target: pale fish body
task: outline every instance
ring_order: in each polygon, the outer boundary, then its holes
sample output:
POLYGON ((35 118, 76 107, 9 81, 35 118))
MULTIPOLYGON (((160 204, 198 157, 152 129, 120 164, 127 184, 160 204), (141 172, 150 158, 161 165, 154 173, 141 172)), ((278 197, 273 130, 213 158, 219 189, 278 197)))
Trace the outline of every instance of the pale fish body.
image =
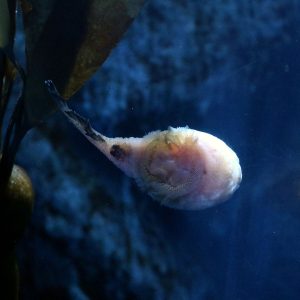
POLYGON ((187 128, 170 128, 165 131, 155 131, 141 138, 105 138, 106 142, 104 148, 102 144, 97 146, 112 162, 129 176, 134 178, 142 189, 162 204, 174 208, 195 210, 209 207, 224 201, 237 189, 241 181, 242 173, 238 158, 234 151, 221 140, 207 133, 202 132, 187 128))
POLYGON ((50 82, 49 89, 58 102, 60 109, 68 118, 84 135, 92 143, 110 160, 127 175, 135 179, 138 185, 154 199, 164 205, 172 208, 194 210, 208 208, 224 201, 236 191, 242 179, 242 173, 238 158, 234 151, 221 140, 213 135, 184 127, 152 132, 141 138, 108 138, 94 130, 87 120, 69 108, 59 97, 50 82))

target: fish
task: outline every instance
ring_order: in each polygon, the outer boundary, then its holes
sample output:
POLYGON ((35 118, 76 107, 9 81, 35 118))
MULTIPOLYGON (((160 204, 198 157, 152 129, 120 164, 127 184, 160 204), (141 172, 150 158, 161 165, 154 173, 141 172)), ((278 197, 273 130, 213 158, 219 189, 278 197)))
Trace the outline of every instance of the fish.
POLYGON ((186 210, 199 210, 214 206, 227 200, 239 188, 242 178, 242 171, 238 156, 224 141, 208 133, 185 127, 170 127, 166 130, 159 130, 151 132, 142 137, 108 137, 97 131, 92 127, 88 119, 82 116, 68 106, 66 102, 59 94, 54 84, 50 79, 45 82, 49 92, 60 110, 75 127, 102 153, 117 167, 123 171, 127 176, 134 178, 138 186, 155 200, 167 207, 186 210))

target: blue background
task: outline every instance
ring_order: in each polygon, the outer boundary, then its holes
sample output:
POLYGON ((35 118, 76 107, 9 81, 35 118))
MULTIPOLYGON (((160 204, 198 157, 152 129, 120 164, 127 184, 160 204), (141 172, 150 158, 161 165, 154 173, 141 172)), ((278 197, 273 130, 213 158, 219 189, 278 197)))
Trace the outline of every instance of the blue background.
MULTIPOLYGON (((213 1, 150 0, 145 6, 139 16, 103 66, 72 100, 70 105, 89 118, 96 129, 108 136, 142 136, 150 131, 185 125, 195 129, 211 133, 225 140, 239 155, 243 171, 243 181, 240 188, 228 202, 206 210, 194 212, 179 211, 163 207, 138 190, 134 182, 119 171, 76 131, 61 114, 56 114, 39 128, 31 131, 25 139, 19 152, 17 162, 27 170, 32 179, 36 194, 35 208, 31 224, 18 247, 21 275, 21 287, 22 299, 158 299, 225 300, 300 299, 300 64, 300 2, 291 0, 269 0, 255 1, 243 0, 213 1)), ((22 34, 18 33, 15 47, 21 49, 24 42, 22 34)))

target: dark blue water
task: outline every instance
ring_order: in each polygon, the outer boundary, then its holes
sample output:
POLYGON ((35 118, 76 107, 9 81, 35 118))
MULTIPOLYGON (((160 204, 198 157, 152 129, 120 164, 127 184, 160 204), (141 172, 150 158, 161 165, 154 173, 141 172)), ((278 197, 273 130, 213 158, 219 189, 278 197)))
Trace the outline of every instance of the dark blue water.
POLYGON ((62 115, 57 114, 27 136, 18 155, 18 163, 26 168, 32 178, 36 193, 35 209, 32 222, 18 249, 21 273, 22 299, 116 299, 267 300, 300 300, 300 57, 300 3, 292 0, 276 0, 250 1, 246 0, 212 1, 150 0, 147 5, 103 66, 69 104, 90 118, 94 127, 108 136, 142 136, 147 132, 172 126, 186 126, 211 133, 225 140, 239 155, 243 171, 243 181, 239 189, 229 201, 219 206, 196 212, 185 212, 162 207, 138 189, 132 180, 128 179, 108 161, 71 126, 62 115))

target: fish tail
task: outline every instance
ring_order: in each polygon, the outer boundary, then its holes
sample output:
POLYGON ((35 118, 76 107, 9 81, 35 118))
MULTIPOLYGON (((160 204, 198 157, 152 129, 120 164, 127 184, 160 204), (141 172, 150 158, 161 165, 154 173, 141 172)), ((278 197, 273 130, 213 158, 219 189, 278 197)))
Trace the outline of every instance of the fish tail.
POLYGON ((92 127, 88 119, 82 116, 74 110, 69 107, 66 102, 60 95, 55 86, 52 80, 47 80, 46 79, 45 84, 49 92, 56 104, 59 109, 77 129, 89 140, 93 143, 101 142, 105 142, 105 139, 103 135, 102 135, 94 129, 92 127))

